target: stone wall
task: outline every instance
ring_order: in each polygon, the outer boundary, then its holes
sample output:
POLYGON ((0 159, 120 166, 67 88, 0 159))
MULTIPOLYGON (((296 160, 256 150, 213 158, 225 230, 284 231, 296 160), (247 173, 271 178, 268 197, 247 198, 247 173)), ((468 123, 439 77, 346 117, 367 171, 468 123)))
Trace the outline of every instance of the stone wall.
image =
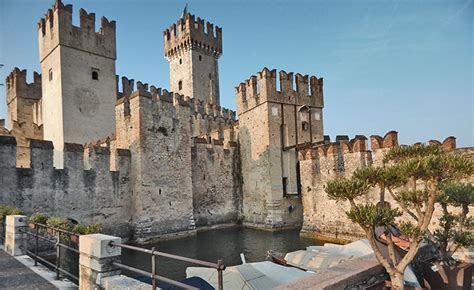
MULTIPOLYGON (((117 101, 116 110, 116 135, 110 140, 111 148, 127 148, 132 152, 131 173, 133 197, 132 202, 133 214, 134 240, 143 241, 173 233, 191 233, 195 231, 195 220, 194 213, 198 213, 198 219, 202 225, 236 222, 237 218, 235 197, 236 190, 233 178, 233 167, 234 146, 230 147, 229 143, 234 135, 232 126, 228 126, 226 130, 221 129, 219 125, 205 137, 197 139, 211 140, 212 144, 205 145, 200 143, 194 144, 192 140, 194 122, 196 115, 205 115, 210 122, 219 119, 222 125, 234 118, 233 114, 228 114, 227 110, 202 112, 196 100, 153 87, 138 82, 137 90, 129 95, 122 93, 122 98, 117 101), (205 184, 197 185, 197 181, 204 178, 209 178, 205 184)), ((209 131, 212 126, 207 126, 204 131, 209 131)))
POLYGON ((222 224, 237 223, 240 217, 241 201, 240 179, 238 174, 239 168, 239 150, 235 142, 227 142, 227 140, 212 139, 210 144, 206 138, 195 138, 192 150, 192 171, 193 193, 193 207, 194 217, 197 227, 211 226, 222 224))
MULTIPOLYGON (((309 149, 301 149, 299 153, 302 194, 302 200, 304 211, 302 235, 325 239, 352 240, 366 236, 361 228, 349 220, 345 213, 351 207, 345 202, 337 202, 328 198, 324 188, 326 183, 337 178, 350 177, 357 168, 368 166, 380 166, 387 151, 392 147, 398 145, 397 131, 390 131, 383 137, 375 135, 370 137, 372 151, 368 149, 366 136, 357 136, 351 140, 346 136, 339 136, 333 144, 327 138, 325 143, 309 149)), ((442 143, 434 140, 429 141, 430 144, 438 144, 449 150, 455 149, 455 137, 448 137, 442 143)), ((377 203, 379 199, 378 188, 373 188, 365 197, 367 202, 377 203)), ((456 153, 472 156, 474 152, 474 148, 461 148, 454 151, 456 153)), ((436 209, 431 227, 435 227, 437 218, 440 214, 440 208, 436 209)), ((393 205, 397 204, 387 192, 384 198, 393 205)), ((474 182, 473 175, 465 181, 474 182)), ((407 215, 402 218, 411 219, 407 215)))
POLYGON ((74 218, 81 223, 99 223, 103 225, 105 232, 126 237, 130 236, 129 222, 132 215, 131 209, 130 156, 129 150, 117 150, 112 153, 118 162, 117 171, 110 171, 110 158, 111 154, 108 148, 98 147, 83 149, 82 145, 74 144, 64 144, 64 169, 54 169, 53 164, 53 145, 51 141, 30 140, 29 145, 31 160, 31 168, 16 168, 16 142, 14 137, 8 136, 0 136, 0 203, 19 207, 28 213, 41 212, 55 216, 74 218), (90 165, 91 169, 85 170, 84 164, 85 159, 90 165))
POLYGON ((302 208, 298 188, 298 163, 295 148, 303 144, 322 141, 323 137, 322 111, 323 105, 322 78, 298 74, 293 79, 293 73, 287 73, 282 70, 279 74, 280 88, 277 88, 277 71, 265 68, 256 76, 252 76, 236 88, 239 122, 239 138, 241 146, 241 153, 243 180, 243 208, 244 224, 248 226, 263 227, 274 229, 289 227, 300 227, 302 222, 302 208))
POLYGON ((6 89, 8 113, 8 122, 11 130, 7 133, 16 136, 17 148, 17 167, 30 168, 29 160, 30 160, 28 144, 28 139, 43 139, 42 112, 42 106, 41 75, 36 72, 33 73, 33 83, 27 83, 27 71, 15 68, 6 79, 6 89))

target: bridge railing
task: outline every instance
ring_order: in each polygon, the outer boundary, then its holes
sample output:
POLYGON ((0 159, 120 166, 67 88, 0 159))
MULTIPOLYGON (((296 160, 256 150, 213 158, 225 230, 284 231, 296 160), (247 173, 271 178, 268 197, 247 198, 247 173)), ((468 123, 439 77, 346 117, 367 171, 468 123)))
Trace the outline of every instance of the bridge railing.
POLYGON ((164 257, 172 259, 191 263, 202 266, 216 269, 218 273, 218 289, 223 290, 223 272, 226 267, 221 259, 215 263, 181 256, 157 251, 155 247, 148 249, 146 249, 112 241, 108 244, 112 247, 116 247, 125 248, 134 251, 145 253, 150 255, 151 267, 151 272, 147 272, 139 269, 122 264, 116 261, 112 261, 111 264, 119 268, 127 270, 145 276, 150 277, 152 281, 152 288, 153 290, 157 289, 157 280, 171 285, 185 289, 199 289, 177 281, 173 280, 156 274, 156 256, 164 257))
POLYGON ((79 263, 79 256, 78 243, 80 234, 62 229, 58 227, 39 223, 29 222, 27 228, 21 228, 20 232, 27 235, 27 241, 20 248, 27 247, 23 249, 35 262, 35 267, 38 262, 55 271, 57 280, 64 276, 76 284, 79 284, 78 270, 73 272, 68 270, 75 267, 72 266, 79 263), (46 257, 39 255, 40 241, 44 244, 49 244, 55 248, 55 263, 51 262, 46 257), (33 248, 31 251, 30 249, 29 237, 34 239, 33 248), (68 259, 63 259, 66 257, 62 257, 62 253, 69 256, 68 259), (71 267, 64 267, 67 265, 71 267))

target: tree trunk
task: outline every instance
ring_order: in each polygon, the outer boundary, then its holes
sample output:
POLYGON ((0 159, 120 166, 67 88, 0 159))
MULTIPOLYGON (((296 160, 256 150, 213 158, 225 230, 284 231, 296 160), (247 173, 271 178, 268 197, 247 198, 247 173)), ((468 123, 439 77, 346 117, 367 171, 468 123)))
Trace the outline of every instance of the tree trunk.
POLYGON ((403 273, 399 273, 398 272, 390 274, 391 284, 392 289, 397 290, 403 290, 404 288, 404 280, 403 273))

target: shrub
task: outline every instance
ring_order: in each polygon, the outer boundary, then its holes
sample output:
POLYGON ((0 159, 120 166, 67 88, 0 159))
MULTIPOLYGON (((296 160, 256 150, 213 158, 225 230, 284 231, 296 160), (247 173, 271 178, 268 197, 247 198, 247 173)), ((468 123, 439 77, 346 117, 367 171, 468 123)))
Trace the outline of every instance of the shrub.
POLYGON ((102 226, 99 224, 91 224, 86 227, 86 234, 90 234, 99 233, 102 231, 102 226))
POLYGON ((56 217, 52 217, 48 219, 47 224, 49 226, 55 227, 63 230, 70 231, 73 229, 74 225, 72 222, 65 218, 56 217))
POLYGON ((29 217, 28 221, 32 223, 34 223, 47 224, 48 218, 49 217, 44 214, 37 212, 29 217))
POLYGON ((0 205, 0 218, 7 215, 19 215, 23 214, 23 211, 21 209, 4 205, 0 205))
POLYGON ((82 235, 87 233, 87 226, 79 224, 77 225, 73 228, 73 232, 78 234, 82 235))

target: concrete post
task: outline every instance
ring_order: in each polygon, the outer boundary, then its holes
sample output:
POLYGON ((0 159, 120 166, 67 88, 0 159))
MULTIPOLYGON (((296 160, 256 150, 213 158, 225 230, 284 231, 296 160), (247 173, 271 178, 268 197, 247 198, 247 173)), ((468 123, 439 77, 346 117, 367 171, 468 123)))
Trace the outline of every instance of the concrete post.
POLYGON ((79 289, 83 290, 96 289, 101 289, 101 279, 109 276, 120 275, 120 269, 109 264, 113 261, 119 261, 121 253, 121 247, 112 247, 108 244, 112 241, 116 243, 121 243, 121 238, 117 237, 100 234, 92 234, 90 235, 81 235, 79 238, 79 250, 80 254, 79 261, 80 266, 79 273, 79 289))
POLYGON ((13 256, 18 256, 26 254, 26 234, 19 230, 26 228, 26 223, 27 217, 23 215, 7 215, 6 218, 6 226, 5 233, 6 231, 5 244, 5 248, 6 252, 13 256))

